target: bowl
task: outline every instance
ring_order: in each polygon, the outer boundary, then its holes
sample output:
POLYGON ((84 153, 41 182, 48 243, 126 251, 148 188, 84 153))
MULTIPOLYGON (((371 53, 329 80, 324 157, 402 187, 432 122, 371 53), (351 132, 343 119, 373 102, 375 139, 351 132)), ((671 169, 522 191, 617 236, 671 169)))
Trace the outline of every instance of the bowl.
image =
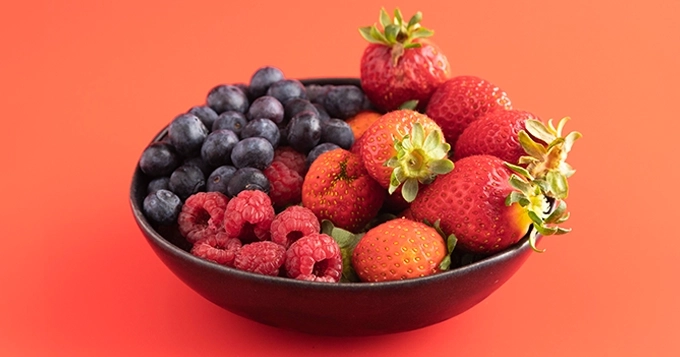
MULTIPOLYGON (((142 206, 149 180, 137 166, 131 182, 130 201, 133 216, 147 242, 160 260, 185 284, 207 300, 237 315, 271 326, 317 335, 354 336, 377 335, 402 332, 421 328, 447 320, 471 308, 486 298, 512 277, 533 252, 526 237, 508 249, 457 268, 426 277, 401 281, 370 283, 326 283, 301 281, 287 278, 265 276, 238 270, 201 259, 189 253, 190 247, 174 226, 156 226, 144 217, 142 206)), ((301 79, 302 84, 359 84, 359 80, 351 78, 301 79)), ((167 134, 165 127, 152 141, 159 141, 167 134)))

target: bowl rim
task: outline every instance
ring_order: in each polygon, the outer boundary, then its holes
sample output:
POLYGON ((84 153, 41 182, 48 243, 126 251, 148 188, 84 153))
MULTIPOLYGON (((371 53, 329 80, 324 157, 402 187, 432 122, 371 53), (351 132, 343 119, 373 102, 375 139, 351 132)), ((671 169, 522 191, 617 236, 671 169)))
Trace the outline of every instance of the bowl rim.
MULTIPOLYGON (((142 174, 138 164, 139 157, 136 162, 132 177, 129 196, 129 201, 133 215, 138 225, 143 230, 143 234, 148 240, 161 249, 179 259, 185 260, 204 269, 214 270, 221 274, 227 274, 239 278, 264 283, 276 284, 294 287, 299 287, 338 291, 363 291, 368 289, 389 288, 424 285, 450 279, 456 276, 463 276, 470 272, 504 261, 531 249, 528 234, 511 246, 499 252, 492 254, 472 263, 459 267, 423 277, 392 281, 370 282, 346 282, 334 283, 306 281, 276 276, 270 276, 244 271, 229 267, 197 257, 172 243, 161 235, 144 216, 142 208, 136 198, 138 182, 142 174)), ((349 77, 340 77, 336 78, 311 78, 297 79, 303 84, 351 84, 360 85, 360 79, 349 77)), ((156 142, 163 138, 167 132, 167 124, 154 137, 148 144, 156 142)), ((537 239, 541 239, 539 234, 537 239)))

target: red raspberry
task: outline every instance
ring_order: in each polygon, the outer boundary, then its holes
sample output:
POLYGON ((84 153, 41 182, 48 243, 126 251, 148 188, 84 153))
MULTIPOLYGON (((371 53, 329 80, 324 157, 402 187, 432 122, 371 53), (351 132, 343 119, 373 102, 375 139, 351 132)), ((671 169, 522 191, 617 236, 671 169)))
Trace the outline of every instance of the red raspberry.
POLYGON ((210 237, 214 237, 218 233, 224 231, 223 223, 226 209, 229 201, 227 196, 219 192, 199 192, 192 195, 187 198, 178 217, 178 227, 180 232, 187 240, 193 244, 200 240, 210 237))
POLYGON ((227 266, 233 266, 234 261, 236 254, 242 245, 241 241, 236 238, 230 238, 225 232, 221 232, 214 235, 200 240, 193 245, 191 252, 193 255, 227 266))
POLYGON ((318 219, 310 209, 300 206, 290 206, 276 216, 272 222, 270 230, 271 232, 271 240, 276 243, 280 244, 287 248, 294 242, 300 238, 315 233, 319 233, 321 228, 318 219))
POLYGON ((226 232, 230 237, 239 238, 244 243, 268 240, 270 236, 270 226, 275 216, 275 212, 271 200, 267 194, 258 190, 246 190, 241 192, 230 200, 226 207, 226 213, 224 219, 224 228, 226 232))
POLYGON ((275 151, 274 162, 279 161, 285 164, 289 168, 295 171, 302 177, 304 177, 308 169, 306 161, 306 155, 303 154, 288 146, 278 147, 275 151))
POLYGON ((234 262, 234 267, 238 269, 260 274, 274 276, 278 276, 286 258, 286 249, 282 246, 276 243, 269 241, 262 241, 248 244, 243 246, 236 254, 234 262))
POLYGON ((301 238, 296 241, 290 246, 286 252, 286 259, 285 266, 288 276, 295 279, 302 280, 324 282, 338 282, 342 274, 342 260, 340 247, 334 239, 326 234, 318 233, 314 233, 301 238))
POLYGON ((289 168, 282 161, 273 161, 263 172, 269 181, 270 185, 269 195, 275 207, 284 207, 300 203, 302 195, 302 186, 304 178, 298 174, 295 170, 289 168))

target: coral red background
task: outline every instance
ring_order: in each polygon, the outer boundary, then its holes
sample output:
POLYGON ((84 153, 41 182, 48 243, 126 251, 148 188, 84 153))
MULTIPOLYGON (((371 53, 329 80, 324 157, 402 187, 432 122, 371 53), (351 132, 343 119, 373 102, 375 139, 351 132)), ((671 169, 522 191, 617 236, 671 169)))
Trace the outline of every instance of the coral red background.
POLYGON ((0 209, 0 356, 184 356, 188 355, 279 356, 317 355, 332 356, 424 355, 444 356, 680 356, 680 339, 678 199, 677 121, 680 116, 677 100, 680 71, 680 2, 675 0, 619 1, 427 1, 419 5, 369 0, 340 2, 312 1, 129 1, 5 1, 0 17, 0 150, 3 154, 0 209), (436 31, 435 39, 451 61, 454 74, 477 74, 506 89, 516 106, 546 118, 573 117, 566 129, 582 131, 584 138, 576 144, 570 160, 577 170, 572 182, 570 235, 542 240, 546 253, 534 255, 510 281, 478 306, 448 321, 413 332, 369 338, 325 338, 278 330, 238 317, 211 304, 186 287, 156 258, 134 223, 127 201, 130 177, 141 152, 150 139, 177 114, 203 101, 208 90, 217 83, 246 81, 260 65, 276 65, 289 77, 356 76, 364 43, 355 28, 375 22, 380 6, 424 13, 424 24, 436 31))

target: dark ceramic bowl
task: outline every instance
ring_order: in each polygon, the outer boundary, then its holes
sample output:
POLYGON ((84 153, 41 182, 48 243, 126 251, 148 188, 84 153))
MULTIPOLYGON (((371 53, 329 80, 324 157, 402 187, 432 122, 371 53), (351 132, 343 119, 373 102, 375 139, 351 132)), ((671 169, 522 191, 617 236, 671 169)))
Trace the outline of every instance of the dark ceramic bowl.
MULTIPOLYGON (((145 218, 142 212, 142 204, 149 179, 137 167, 132 180, 130 198, 134 218, 154 252, 170 270, 191 288, 208 300, 235 314, 272 326, 300 331, 312 334, 353 336, 386 334, 417 329, 446 320, 469 309, 490 295, 511 277, 533 252, 526 237, 514 246, 502 252, 461 267, 431 276, 403 281, 372 283, 342 283, 336 284, 300 281, 286 278, 265 276, 242 271, 220 265, 195 257, 188 252, 190 248, 175 227, 157 227, 145 218)), ((304 79, 303 84, 359 84, 358 79, 304 79)), ((164 128, 153 141, 161 140, 165 134, 164 128)))

